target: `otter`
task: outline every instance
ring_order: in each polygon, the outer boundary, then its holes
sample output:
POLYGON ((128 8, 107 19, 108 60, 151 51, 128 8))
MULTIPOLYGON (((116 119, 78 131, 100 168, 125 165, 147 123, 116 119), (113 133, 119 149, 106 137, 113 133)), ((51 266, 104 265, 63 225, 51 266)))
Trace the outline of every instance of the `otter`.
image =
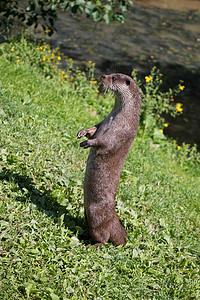
POLYGON ((130 77, 120 73, 100 76, 105 88, 109 88, 115 93, 115 101, 113 109, 104 120, 88 129, 85 129, 78 132, 77 137, 78 139, 85 136, 89 139, 80 143, 80 147, 85 149, 91 147, 87 162, 84 181, 84 206, 86 222, 89 229, 89 235, 95 243, 94 246, 97 247, 104 245, 108 240, 117 246, 126 244, 127 232, 120 222, 117 214, 115 210, 115 200, 122 167, 137 132, 140 116, 141 98, 139 89, 134 80, 130 77))

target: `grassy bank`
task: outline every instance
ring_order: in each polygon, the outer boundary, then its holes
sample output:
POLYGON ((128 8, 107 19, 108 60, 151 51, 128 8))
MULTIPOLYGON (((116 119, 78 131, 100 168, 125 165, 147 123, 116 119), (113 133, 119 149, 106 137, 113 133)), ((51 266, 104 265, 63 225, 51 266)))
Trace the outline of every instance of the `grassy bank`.
POLYGON ((144 136, 141 128, 129 154, 122 171, 116 202, 117 211, 128 233, 128 241, 126 247, 115 247, 109 243, 100 249, 87 248, 77 235, 85 229, 83 207, 83 196, 82 183, 88 151, 80 148, 75 134, 81 129, 88 128, 101 120, 106 116, 113 104, 113 96, 109 94, 105 98, 97 92, 96 82, 92 74, 93 65, 88 61, 89 79, 82 72, 72 70, 70 60, 66 61, 67 67, 65 71, 58 71, 56 67, 63 58, 59 52, 53 51, 46 45, 38 46, 23 40, 1 45, 0 58, 0 237, 0 299, 7 299, 199 299, 200 295, 199 255, 200 243, 199 225, 200 217, 200 173, 197 154, 194 149, 190 151, 188 146, 184 145, 178 150, 176 143, 167 141, 162 135, 155 137, 144 136))

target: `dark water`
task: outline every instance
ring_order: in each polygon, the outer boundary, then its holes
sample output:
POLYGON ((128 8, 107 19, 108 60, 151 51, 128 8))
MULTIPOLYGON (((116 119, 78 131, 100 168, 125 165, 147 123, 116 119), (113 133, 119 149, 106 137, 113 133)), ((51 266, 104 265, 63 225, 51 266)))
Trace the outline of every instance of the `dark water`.
POLYGON ((130 74, 133 68, 139 69, 139 76, 144 77, 151 69, 155 65, 159 68, 164 77, 165 88, 176 86, 179 82, 179 80, 183 80, 186 88, 181 94, 177 96, 177 101, 183 103, 184 113, 175 119, 168 118, 170 125, 166 130, 167 135, 176 139, 180 143, 184 142, 192 144, 195 143, 200 147, 200 1, 196 0, 152 1, 143 0, 135 2, 130 14, 127 14, 127 20, 125 24, 115 23, 108 26, 103 23, 96 25, 93 21, 82 16, 73 16, 68 13, 60 12, 56 25, 59 33, 54 35, 48 40, 52 46, 59 46, 65 55, 72 58, 81 69, 85 68, 88 61, 96 62, 96 75, 97 77, 103 73, 120 72, 130 74))

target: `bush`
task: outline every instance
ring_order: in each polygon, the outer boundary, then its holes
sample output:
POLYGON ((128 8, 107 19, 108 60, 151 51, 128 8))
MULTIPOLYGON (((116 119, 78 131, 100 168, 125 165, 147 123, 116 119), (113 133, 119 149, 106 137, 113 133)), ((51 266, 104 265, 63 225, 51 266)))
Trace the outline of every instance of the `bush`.
POLYGON ((174 105, 174 97, 182 91, 185 87, 180 83, 177 87, 166 92, 162 92, 160 89, 162 84, 162 75, 159 70, 154 67, 151 71, 150 75, 145 76, 145 84, 143 87, 141 81, 137 77, 137 70, 133 70, 132 75, 133 78, 136 82, 140 89, 141 94, 142 98, 141 115, 140 124, 140 129, 142 132, 143 137, 147 136, 154 137, 162 139, 164 138, 163 132, 163 128, 169 125, 166 123, 164 115, 169 114, 174 117, 178 115, 183 111, 181 102, 174 105))

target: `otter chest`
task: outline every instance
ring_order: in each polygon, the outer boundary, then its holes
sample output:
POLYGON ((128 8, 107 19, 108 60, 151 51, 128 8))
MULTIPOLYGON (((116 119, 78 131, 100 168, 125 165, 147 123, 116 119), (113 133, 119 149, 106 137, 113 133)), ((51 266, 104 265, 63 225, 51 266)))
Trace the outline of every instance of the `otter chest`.
POLYGON ((108 118, 110 119, 104 120, 104 121, 98 129, 93 137, 94 138, 96 138, 104 134, 113 126, 114 126, 114 119, 116 119, 112 116, 110 117, 108 118))

